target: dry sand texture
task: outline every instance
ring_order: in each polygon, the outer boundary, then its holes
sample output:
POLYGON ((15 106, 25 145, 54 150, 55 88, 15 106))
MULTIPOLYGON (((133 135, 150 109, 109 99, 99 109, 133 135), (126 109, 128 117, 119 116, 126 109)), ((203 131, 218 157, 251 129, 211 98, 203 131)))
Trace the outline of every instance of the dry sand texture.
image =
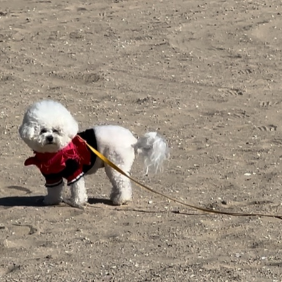
POLYGON ((133 205, 117 209, 108 203, 110 184, 103 171, 86 179, 90 198, 89 205, 84 211, 63 205, 55 207, 42 207, 36 202, 45 192, 43 179, 35 167, 23 167, 23 162, 32 153, 19 138, 17 131, 25 109, 31 102, 44 98, 56 99, 68 107, 76 117, 82 130, 94 124, 122 124, 139 136, 148 130, 157 130, 166 137, 172 149, 171 158, 163 174, 147 177, 142 176, 141 162, 135 161, 133 175, 155 189, 193 204, 230 211, 282 213, 281 164, 282 151, 281 118, 281 93, 282 15, 281 0, 236 1, 172 1, 98 0, 94 1, 70 0, 0 0, 0 86, 1 91, 0 132, 1 136, 0 225, 0 281, 219 281, 282 281, 281 223, 278 219, 251 217, 237 217, 203 214, 187 209, 135 187, 133 205), (170 213, 175 210, 186 211, 186 215, 170 213))

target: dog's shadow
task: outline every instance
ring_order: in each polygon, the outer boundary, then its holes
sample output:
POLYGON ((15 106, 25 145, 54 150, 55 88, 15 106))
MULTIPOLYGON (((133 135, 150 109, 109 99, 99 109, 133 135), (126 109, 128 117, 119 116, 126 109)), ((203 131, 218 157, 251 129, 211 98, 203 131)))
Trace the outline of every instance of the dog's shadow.
POLYGON ((102 198, 89 198, 88 201, 89 204, 92 205, 99 204, 103 204, 111 206, 113 206, 113 204, 111 200, 102 198))
MULTIPOLYGON (((43 202, 44 196, 31 196, 27 195, 33 193, 28 189, 24 187, 16 186, 10 186, 6 187, 9 189, 13 189, 18 190, 22 192, 26 192, 27 196, 9 196, 0 198, 0 206, 7 207, 21 206, 24 207, 43 207, 45 206, 43 202)), ((112 205, 112 203, 110 200, 101 198, 89 198, 88 203, 91 205, 99 204, 112 205)))
POLYGON ((19 206, 23 206, 27 207, 38 206, 36 207, 44 206, 43 201, 44 197, 42 196, 9 196, 11 197, 6 197, 0 198, 0 206, 8 207, 19 206))
POLYGON ((32 193, 33 192, 29 189, 24 187, 12 185, 11 186, 7 186, 6 189, 11 190, 15 190, 20 191, 19 194, 23 194, 23 193, 27 196, 9 196, 0 198, 0 206, 7 207, 20 206, 24 206, 28 207, 31 206, 35 206, 40 207, 38 206, 43 206, 43 196, 32 196, 28 195, 32 193))

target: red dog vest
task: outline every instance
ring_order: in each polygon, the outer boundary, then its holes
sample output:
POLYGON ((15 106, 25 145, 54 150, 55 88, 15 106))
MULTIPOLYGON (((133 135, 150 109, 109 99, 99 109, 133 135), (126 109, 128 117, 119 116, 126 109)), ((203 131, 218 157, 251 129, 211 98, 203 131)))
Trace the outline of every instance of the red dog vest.
POLYGON ((46 182, 45 187, 51 187, 56 186, 62 183, 63 178, 67 179, 67 184, 69 185, 75 182, 81 178, 94 164, 96 157, 90 150, 83 139, 85 139, 91 146, 93 145, 97 148, 96 140, 94 130, 90 129, 85 131, 78 134, 80 136, 75 136, 71 142, 63 149, 55 153, 43 153, 35 152, 35 156, 28 158, 24 163, 26 166, 31 165, 36 165, 39 169, 45 178, 46 182), (82 138, 78 137, 81 136, 82 138))

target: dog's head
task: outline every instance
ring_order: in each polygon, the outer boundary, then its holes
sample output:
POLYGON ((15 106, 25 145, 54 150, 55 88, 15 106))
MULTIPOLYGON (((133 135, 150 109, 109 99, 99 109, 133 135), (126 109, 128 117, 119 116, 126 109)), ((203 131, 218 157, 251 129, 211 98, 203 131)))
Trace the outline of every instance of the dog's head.
POLYGON ((20 136, 30 148, 34 151, 42 153, 48 152, 53 153, 62 149, 69 144, 78 131, 78 125, 76 121, 67 109, 60 103, 50 100, 44 100, 35 103, 28 108, 24 116, 22 124, 19 129, 20 136))

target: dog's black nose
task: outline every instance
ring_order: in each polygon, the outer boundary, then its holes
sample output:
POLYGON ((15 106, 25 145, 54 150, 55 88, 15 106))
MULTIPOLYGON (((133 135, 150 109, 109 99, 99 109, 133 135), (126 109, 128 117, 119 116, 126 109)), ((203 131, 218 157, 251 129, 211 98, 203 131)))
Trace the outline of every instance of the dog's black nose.
POLYGON ((50 135, 46 137, 46 139, 50 144, 52 142, 54 138, 52 137, 54 136, 50 135))

